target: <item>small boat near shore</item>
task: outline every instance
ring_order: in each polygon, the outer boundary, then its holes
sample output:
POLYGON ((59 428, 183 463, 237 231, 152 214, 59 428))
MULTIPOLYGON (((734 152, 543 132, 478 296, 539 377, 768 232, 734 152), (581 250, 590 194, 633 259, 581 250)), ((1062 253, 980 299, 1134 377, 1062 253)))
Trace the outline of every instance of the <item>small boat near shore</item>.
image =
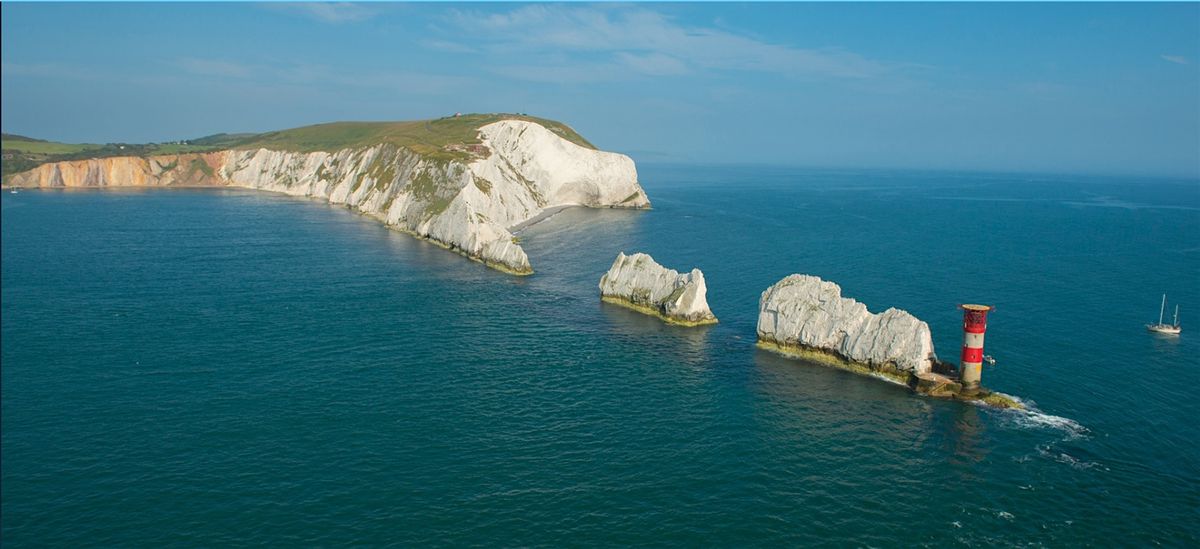
POLYGON ((1160 312, 1160 317, 1158 323, 1146 325, 1147 331, 1169 335, 1177 335, 1181 333, 1181 328, 1178 319, 1178 305, 1176 305, 1173 324, 1166 324, 1162 321, 1165 310, 1166 295, 1164 293, 1160 312))

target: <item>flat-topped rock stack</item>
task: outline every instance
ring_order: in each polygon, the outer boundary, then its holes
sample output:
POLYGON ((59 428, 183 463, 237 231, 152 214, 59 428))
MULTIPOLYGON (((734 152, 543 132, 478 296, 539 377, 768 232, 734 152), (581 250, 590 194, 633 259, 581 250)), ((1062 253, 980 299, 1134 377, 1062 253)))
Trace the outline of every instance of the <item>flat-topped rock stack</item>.
POLYGON ((975 394, 965 394, 952 365, 938 361, 935 353, 928 324, 903 310, 891 308, 881 313, 871 313, 864 304, 842 296, 839 285, 810 275, 794 274, 783 279, 763 292, 760 299, 757 332, 758 346, 785 355, 807 359, 906 385, 923 394, 936 397, 978 400, 999 407, 1020 407, 1019 403, 1003 395, 982 390, 975 394))

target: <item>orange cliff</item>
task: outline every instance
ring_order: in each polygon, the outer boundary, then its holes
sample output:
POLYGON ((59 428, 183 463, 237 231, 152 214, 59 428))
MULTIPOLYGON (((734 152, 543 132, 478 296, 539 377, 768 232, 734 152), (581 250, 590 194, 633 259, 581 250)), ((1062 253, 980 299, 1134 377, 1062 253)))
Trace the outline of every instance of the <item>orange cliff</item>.
POLYGON ((231 183, 221 175, 228 151, 198 154, 165 155, 145 157, 128 156, 66 161, 43 164, 29 171, 12 175, 6 185, 13 187, 97 187, 222 186, 231 183))

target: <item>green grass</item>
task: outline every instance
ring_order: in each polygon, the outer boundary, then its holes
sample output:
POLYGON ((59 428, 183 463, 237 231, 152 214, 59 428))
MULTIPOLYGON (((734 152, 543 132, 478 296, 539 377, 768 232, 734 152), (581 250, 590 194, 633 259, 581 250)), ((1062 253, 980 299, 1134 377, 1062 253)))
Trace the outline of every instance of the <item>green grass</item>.
POLYGON ((124 156, 145 156, 208 152, 226 147, 173 144, 68 144, 16 137, 6 134, 0 146, 3 150, 4 159, 0 163, 0 174, 5 178, 12 174, 24 172, 46 163, 124 156))
POLYGON ((115 143, 105 144, 72 144, 47 141, 5 134, 3 140, 0 140, 0 149, 30 155, 69 155, 76 159, 116 156, 146 156, 206 152, 229 148, 245 139, 244 137, 234 140, 219 141, 211 140, 203 144, 195 142, 188 144, 169 143, 157 144, 119 144, 115 143))
POLYGON ((0 133, 0 140, 10 140, 25 141, 44 142, 47 140, 38 139, 16 134, 0 133))
POLYGON ((191 178, 196 172, 200 172, 208 177, 212 177, 214 173, 213 169, 205 162, 200 158, 193 158, 189 165, 187 177, 191 178))
POLYGON ((143 153, 139 153, 138 156, 147 155, 161 155, 209 152, 215 150, 213 146, 187 145, 179 144, 161 144, 150 147, 143 153))
MULTIPOLYGON (((332 152, 343 149, 388 144, 411 150, 431 160, 442 162, 470 159, 472 153, 460 147, 450 146, 479 144, 478 128, 497 121, 513 119, 538 123, 561 137, 586 148, 595 149, 593 145, 565 124, 522 114, 469 114, 432 120, 397 122, 337 122, 257 134, 217 134, 191 140, 186 144, 173 143, 157 144, 73 144, 50 142, 12 134, 2 134, 2 147, 6 157, 2 165, 3 176, 28 170, 44 163, 120 156, 146 156, 209 152, 230 149, 251 149, 258 148, 294 152, 332 152)), ((387 177, 388 173, 375 173, 380 177, 387 177)))
POLYGON ((241 133, 235 134, 219 133, 212 135, 188 140, 188 144, 196 146, 228 146, 248 140, 257 136, 257 134, 251 133, 241 133))
POLYGON ((101 149, 104 145, 86 144, 70 144, 28 139, 9 139, 13 136, 6 135, 4 139, 0 141, 0 149, 7 151, 17 151, 22 153, 52 155, 78 153, 90 150, 101 149))
POLYGON ((488 180, 480 176, 474 176, 473 181, 474 185, 482 192, 487 195, 490 195, 491 189, 493 188, 493 184, 488 180))
POLYGON ((434 120, 397 122, 335 122, 260 134, 239 143, 233 148, 261 148, 299 152, 333 152, 341 149, 368 146, 384 143, 406 148, 423 155, 445 160, 469 158, 467 151, 446 151, 447 146, 457 144, 467 145, 480 143, 477 133, 480 127, 498 121, 512 119, 531 121, 541 125, 567 140, 584 147, 595 149, 593 145, 569 127, 559 122, 517 114, 471 114, 458 117, 447 117, 434 120))

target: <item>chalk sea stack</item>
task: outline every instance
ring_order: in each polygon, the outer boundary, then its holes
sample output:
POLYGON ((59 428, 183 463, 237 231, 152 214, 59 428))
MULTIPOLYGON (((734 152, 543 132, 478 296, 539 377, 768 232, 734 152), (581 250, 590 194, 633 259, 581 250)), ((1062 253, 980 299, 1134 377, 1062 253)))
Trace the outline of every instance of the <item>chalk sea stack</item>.
POLYGON ((706 299, 707 290, 703 273, 698 269, 692 269, 689 273, 683 274, 658 264, 651 256, 638 252, 628 256, 621 252, 608 271, 601 277, 599 285, 603 301, 623 306, 640 312, 658 317, 669 323, 687 326, 714 324, 718 321, 710 309, 706 299))
POLYGON ((953 366, 939 361, 935 353, 929 325, 905 311, 893 307, 881 313, 871 313, 864 304, 842 296, 839 285, 810 275, 792 274, 762 292, 756 331, 759 347, 789 356, 801 358, 884 379, 908 386, 920 393, 935 397, 977 400, 999 407, 1021 407, 1020 403, 1004 395, 984 390, 971 394, 965 393, 953 366))

